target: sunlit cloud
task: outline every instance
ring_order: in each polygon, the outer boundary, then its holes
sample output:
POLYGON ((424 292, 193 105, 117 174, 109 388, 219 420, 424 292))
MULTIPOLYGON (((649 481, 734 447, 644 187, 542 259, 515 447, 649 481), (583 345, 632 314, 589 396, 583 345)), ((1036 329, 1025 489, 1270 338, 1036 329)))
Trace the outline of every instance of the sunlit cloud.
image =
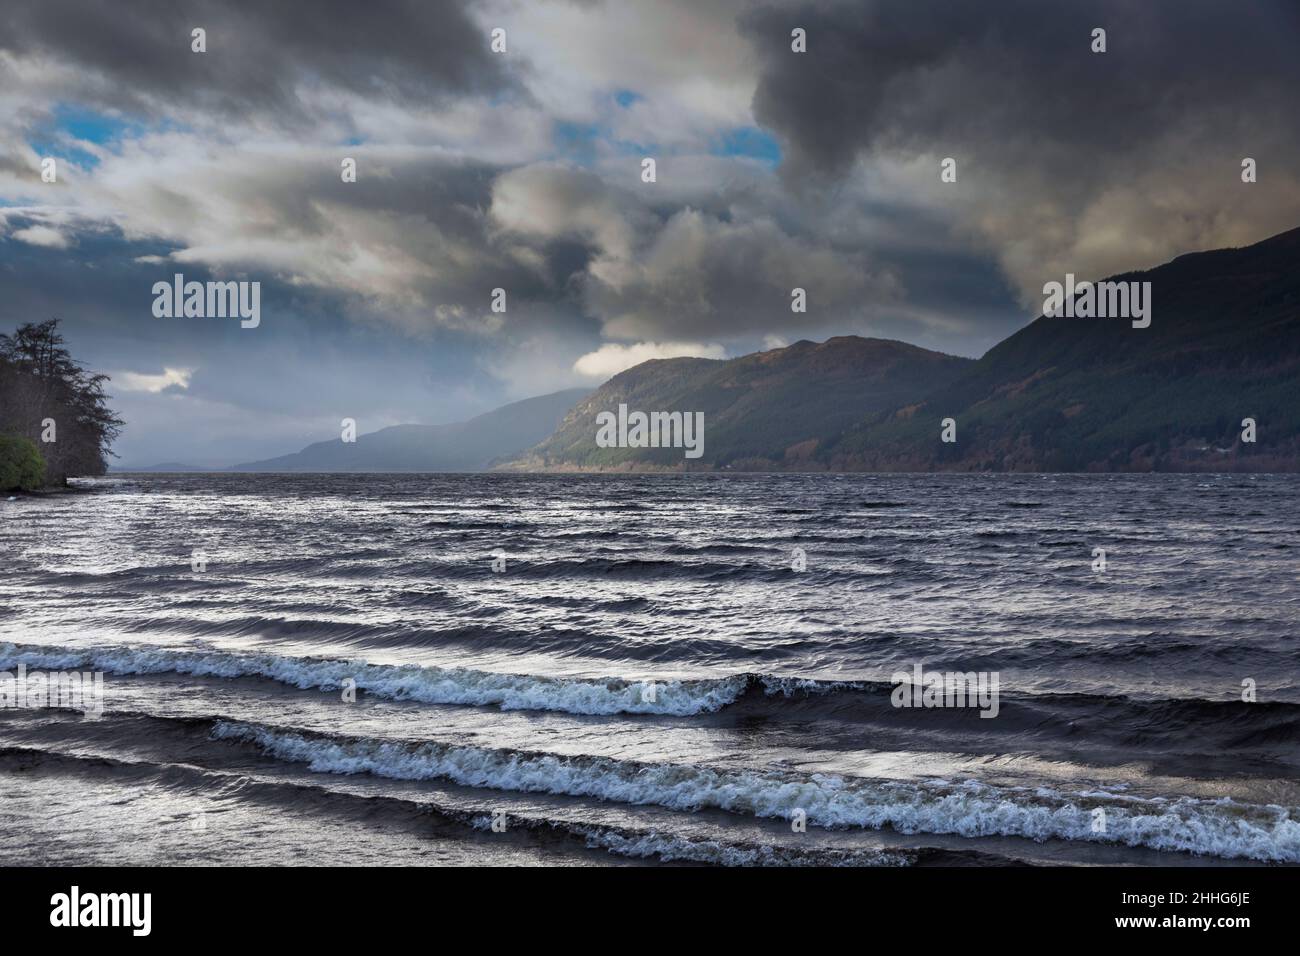
POLYGON ((641 342, 630 345, 607 343, 596 350, 580 357, 574 364, 574 370, 580 374, 595 379, 604 379, 648 360, 684 357, 697 357, 713 359, 726 358, 726 351, 721 345, 677 342, 641 342))
POLYGON ((120 372, 112 375, 111 379, 115 387, 128 391, 158 393, 170 388, 188 389, 195 368, 176 368, 168 367, 160 374, 153 374, 133 372, 120 372))

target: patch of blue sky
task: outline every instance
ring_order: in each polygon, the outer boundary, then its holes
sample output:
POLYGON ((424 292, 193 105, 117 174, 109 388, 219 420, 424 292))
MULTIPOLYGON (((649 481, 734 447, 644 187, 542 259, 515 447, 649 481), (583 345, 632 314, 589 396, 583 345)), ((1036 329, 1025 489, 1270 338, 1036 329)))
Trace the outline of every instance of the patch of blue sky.
MULTIPOLYGON (((584 166, 594 165, 600 151, 637 156, 657 156, 662 152, 655 143, 642 143, 615 138, 609 126, 604 124, 557 121, 553 127, 554 157, 584 166)), ((714 138, 709 150, 712 155, 750 159, 773 169, 782 162, 782 150, 775 136, 757 127, 739 127, 721 133, 714 138)), ((640 98, 628 91, 620 91, 616 98, 626 93, 631 103, 640 98)))
POLYGON ((138 135, 143 128, 141 124, 128 121, 122 118, 66 104, 59 104, 54 111, 54 117, 56 128, 78 139, 102 145, 118 140, 127 135, 138 135))
POLYGON ((609 130, 596 124, 586 124, 563 121, 556 121, 553 126, 553 140, 557 157, 585 166, 591 165, 595 160, 599 141, 609 139, 609 130))
POLYGON ((28 144, 42 159, 50 157, 85 168, 96 166, 100 162, 98 157, 68 140, 55 136, 37 136, 29 138, 28 144))
POLYGON ((29 138, 28 143, 39 155, 60 158, 84 167, 93 167, 99 163, 98 156, 75 143, 80 142, 111 148, 125 139, 138 138, 149 132, 185 131, 185 127, 166 120, 151 126, 139 121, 67 103, 58 103, 52 111, 52 119, 29 138))
MULTIPOLYGON (((555 157, 582 166, 590 166, 594 164, 601 150, 630 154, 654 155, 653 147, 616 139, 609 125, 602 123, 584 123, 558 120, 553 123, 552 129, 555 157)), ((620 109, 628 109, 645 98, 631 89, 620 89, 613 92, 611 98, 620 109)))
POLYGON ((774 167, 781 163, 782 153, 779 143, 772 135, 757 127, 741 127, 729 131, 721 135, 711 152, 717 156, 750 158, 769 166, 774 167))

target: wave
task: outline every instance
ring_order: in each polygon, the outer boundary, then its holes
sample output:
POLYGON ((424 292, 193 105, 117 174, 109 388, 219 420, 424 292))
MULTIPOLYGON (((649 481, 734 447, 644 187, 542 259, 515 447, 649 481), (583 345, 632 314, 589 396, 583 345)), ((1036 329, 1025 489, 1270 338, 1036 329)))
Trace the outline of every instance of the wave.
MULTIPOLYGON (((228 578, 196 578, 189 564, 142 565, 105 571, 67 571, 30 566, 26 571, 38 573, 45 582, 65 588, 105 587, 114 589, 134 588, 143 594, 245 588, 266 582, 305 581, 316 587, 327 587, 330 581, 364 582, 374 580, 423 584, 430 580, 460 582, 496 580, 490 563, 497 551, 484 551, 477 560, 436 562, 409 560, 402 551, 395 550, 385 556, 357 559, 335 555, 315 555, 227 562, 223 567, 228 578)), ((629 555, 564 557, 542 560, 521 556, 506 556, 510 579, 526 581, 677 582, 743 582, 780 584, 793 578, 785 546, 765 543, 760 545, 667 546, 663 557, 629 555)), ((869 582, 875 575, 848 568, 826 566, 810 569, 809 573, 825 581, 869 582)), ((923 577, 933 570, 927 562, 892 558, 888 563, 916 570, 923 577)), ((801 533, 800 544, 843 543, 841 538, 801 533)), ((591 534, 592 538, 607 540, 608 532, 591 534)), ((832 523, 838 519, 818 516, 815 521, 832 523)), ((512 530, 494 525, 490 528, 498 533, 512 530)), ((472 531, 474 526, 457 526, 455 530, 472 531)))
POLYGON ((0 671, 19 665, 50 670, 97 670, 118 676, 176 674, 218 679, 261 678, 303 690, 340 691, 350 680, 358 691, 384 699, 440 705, 482 706, 596 716, 643 715, 693 718, 735 709, 739 718, 778 716, 781 720, 840 727, 870 726, 908 731, 967 732, 959 743, 979 749, 977 738, 1011 738, 1022 748, 1028 739, 1057 739, 1078 748, 1084 740, 1120 748, 1124 753, 1182 751, 1190 740, 1200 749, 1237 753, 1262 749, 1275 759, 1296 754, 1300 737, 1300 703, 1175 699, 1136 700, 1127 697, 1072 693, 1030 695, 1001 693, 997 719, 981 720, 975 708, 896 708, 891 699, 896 686, 885 682, 824 680, 743 672, 723 677, 688 680, 636 680, 620 677, 585 679, 502 673, 463 667, 376 664, 357 659, 327 659, 205 649, 180 649, 133 645, 70 649, 0 643, 0 671))
POLYGON ((1244 804, 1228 798, 1142 797, 1101 792, 1065 793, 1045 787, 997 787, 977 781, 901 781, 635 761, 434 743, 321 735, 241 721, 216 720, 211 733, 215 739, 247 743, 274 759, 303 764, 316 773, 368 774, 399 780, 443 780, 469 787, 583 797, 690 812, 713 809, 763 818, 794 819, 801 810, 808 824, 828 828, 890 828, 903 833, 955 834, 965 837, 1012 836, 1043 842, 1049 839, 1106 843, 1269 862, 1300 862, 1300 810, 1283 806, 1244 804))
MULTIPOLYGON (((378 814, 396 826, 411 820, 425 836, 430 822, 442 836, 456 836, 446 828, 459 827, 468 832, 491 830, 492 817, 485 812, 409 796, 362 793, 199 767, 190 763, 178 764, 96 757, 27 746, 0 746, 0 768, 25 772, 41 769, 63 773, 107 777, 134 784, 150 781, 166 786, 182 802, 187 795, 213 797, 300 812, 321 813, 360 823, 371 823, 378 814)), ((980 850, 928 846, 892 848, 800 846, 709 835, 704 830, 684 835, 659 826, 639 827, 510 812, 507 822, 511 831, 524 830, 540 839, 576 840, 587 848, 629 858, 733 867, 775 866, 898 867, 916 865, 1019 865, 1023 861, 980 850)), ((200 721, 211 727, 211 718, 200 721)))
POLYGON ((340 691, 350 679, 358 690, 391 700, 481 706, 495 705, 503 709, 554 711, 583 715, 643 714, 687 716, 716 711, 736 700, 748 687, 749 675, 718 679, 637 682, 616 678, 587 680, 498 673, 459 667, 372 664, 362 661, 288 657, 266 653, 241 654, 214 650, 187 650, 131 646, 79 650, 31 647, 0 644, 0 670, 19 665, 50 670, 96 670, 122 676, 172 673, 219 678, 261 677, 301 689, 340 691))
MULTIPOLYGON (((1208 700, 1192 698, 1141 699, 1084 693, 1000 694, 997 719, 979 719, 974 708, 896 708, 891 701, 896 685, 880 682, 825 682, 786 678, 759 678, 762 696, 750 694, 737 701, 737 706, 763 708, 763 698, 782 695, 781 717, 789 720, 883 727, 902 725, 901 729, 946 732, 963 729, 976 734, 1012 737, 1023 747, 1028 738, 1058 738, 1076 748, 1083 739, 1112 744, 1130 754, 1154 749, 1183 748, 1189 743, 1227 753, 1260 747, 1275 755, 1300 752, 1300 704, 1282 701, 1248 703, 1238 700, 1208 700)), ((932 668, 965 672, 973 668, 932 668)))

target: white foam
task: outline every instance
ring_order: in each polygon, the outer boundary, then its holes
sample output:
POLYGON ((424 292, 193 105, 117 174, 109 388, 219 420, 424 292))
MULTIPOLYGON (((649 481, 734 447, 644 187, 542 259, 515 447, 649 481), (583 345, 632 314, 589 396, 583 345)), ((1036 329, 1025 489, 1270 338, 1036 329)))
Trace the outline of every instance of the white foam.
POLYGON ((792 677, 763 676, 760 681, 766 695, 771 696, 779 695, 787 698, 802 695, 823 695, 845 690, 866 690, 869 685, 863 682, 831 681, 792 677))
POLYGON ((1300 823, 1297 808, 1243 804, 1230 799, 1148 798, 1114 794, 1065 794, 1046 788, 999 788, 974 781, 886 781, 818 774, 802 775, 670 764, 642 764, 599 757, 571 757, 430 743, 315 737, 249 723, 218 721, 215 737, 252 742, 272 757, 307 764, 314 772, 365 773, 405 780, 442 779, 473 787, 591 797, 638 805, 652 804, 683 811, 714 808, 761 817, 790 819, 801 808, 810 824, 825 827, 890 827, 901 832, 1091 841, 1266 861, 1300 862, 1300 823), (1106 832, 1094 832, 1092 810, 1105 808, 1106 832))
POLYGON ((380 665, 359 661, 296 658, 271 654, 124 646, 72 650, 0 644, 0 669, 11 669, 21 662, 29 668, 98 670, 121 676, 172 673, 218 678, 261 677, 303 689, 338 690, 351 678, 358 689, 383 698, 436 704, 495 705, 508 710, 545 710, 587 715, 640 714, 687 716, 716 711, 737 699, 744 692, 748 679, 743 675, 715 680, 655 681, 651 700, 644 685, 615 678, 588 680, 506 674, 463 668, 380 665))

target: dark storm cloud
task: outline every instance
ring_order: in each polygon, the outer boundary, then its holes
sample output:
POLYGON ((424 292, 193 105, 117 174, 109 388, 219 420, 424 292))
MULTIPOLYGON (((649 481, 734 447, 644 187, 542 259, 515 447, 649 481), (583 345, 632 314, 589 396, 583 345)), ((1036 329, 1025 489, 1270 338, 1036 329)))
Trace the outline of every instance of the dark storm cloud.
POLYGON ((884 170, 908 170, 892 185, 919 207, 944 211, 955 236, 966 237, 971 251, 991 254, 1015 290, 1022 309, 1036 309, 1044 279, 1069 271, 1092 278, 1156 265, 1183 252, 1255 242, 1300 223, 1300 140, 1293 119, 1300 107, 1300 7, 1289 0, 1236 4, 1207 0, 1160 0, 1139 4, 1111 0, 1060 3, 1014 0, 987 3, 858 0, 755 7, 739 23, 758 51, 761 66, 753 103, 756 119, 776 132, 785 150, 782 179, 799 194, 837 196, 842 184, 884 170), (1248 156, 1269 172, 1243 187, 1240 163, 1248 156), (790 32, 795 26, 807 30, 807 53, 791 53, 790 32), (939 161, 956 160, 958 182, 940 184, 939 161), (1093 29, 1106 30, 1106 52, 1092 52, 1093 29))
POLYGON ((496 93, 514 87, 500 58, 489 51, 487 33, 472 22, 466 4, 450 0, 274 0, 194 0, 117 3, 87 3, 74 0, 6 0, 0 48, 21 55, 40 55, 88 74, 82 94, 99 103, 150 115, 182 106, 246 120, 257 114, 272 114, 283 121, 301 118, 303 109, 297 94, 298 84, 317 84, 381 100, 414 101, 440 100, 452 95, 496 93), (199 26, 207 31, 207 53, 197 54, 191 51, 191 31, 199 26))
POLYGON ((550 253, 554 239, 585 243, 589 264, 575 282, 590 313, 601 318, 605 332, 621 340, 698 341, 700 337, 728 339, 741 335, 823 327, 829 318, 842 322, 859 315, 866 304, 892 298, 898 293, 896 277, 876 267, 859 247, 849 244, 837 247, 799 223, 775 196, 758 197, 745 188, 730 197, 728 188, 685 204, 651 203, 632 190, 609 185, 594 174, 562 165, 540 164, 504 173, 494 185, 492 217, 506 232, 550 253), (813 305, 806 311, 792 311, 792 290, 802 287, 813 305))
POLYGON ((1159 0, 1138 4, 1117 0, 1045 3, 1040 0, 1001 0, 995 3, 848 0, 833 2, 759 7, 741 18, 741 28, 760 52, 763 72, 753 100, 757 118, 783 136, 793 173, 843 173, 858 154, 873 148, 947 152, 964 145, 1002 156, 1024 150, 1023 163, 1041 162, 1043 149, 1053 150, 1053 158, 1073 156, 1080 171, 1144 147, 1172 128, 1222 121, 1230 113, 1262 126, 1294 118, 1300 84, 1300 7, 1288 0, 1235 4, 1212 0, 1159 0), (789 34, 796 25, 808 31, 808 53, 792 55, 789 34), (1090 35, 1097 26, 1107 31, 1107 53, 1093 54, 1090 35))
MULTIPOLYGON (((488 211, 494 183, 503 167, 475 160, 401 147, 348 147, 362 172, 355 183, 340 182, 337 150, 319 148, 248 147, 232 158, 198 146, 160 157, 111 156, 104 160, 105 179, 111 183, 93 201, 121 211, 122 234, 160 237, 163 250, 150 268, 165 277, 173 272, 206 267, 219 275, 278 281, 328 302, 353 319, 378 319, 413 333, 437 326, 508 334, 515 323, 527 321, 523 304, 575 305, 568 284, 573 272, 583 270, 590 253, 569 242, 537 249, 501 236, 488 211), (492 289, 508 289, 511 307, 504 313, 490 312, 492 289)), ((12 230, 43 221, 10 215, 6 217, 12 230)), ((75 235, 81 224, 55 219, 50 226, 75 235)))

